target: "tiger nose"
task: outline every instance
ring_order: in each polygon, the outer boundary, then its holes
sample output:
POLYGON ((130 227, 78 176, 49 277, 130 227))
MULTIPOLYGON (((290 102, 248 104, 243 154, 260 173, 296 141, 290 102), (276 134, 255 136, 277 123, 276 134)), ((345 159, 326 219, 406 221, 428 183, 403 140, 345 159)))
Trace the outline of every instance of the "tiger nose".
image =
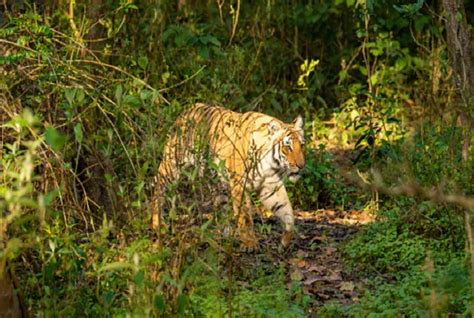
POLYGON ((305 161, 303 160, 299 160, 301 161, 297 161, 296 164, 299 169, 303 169, 304 165, 305 167, 305 161))

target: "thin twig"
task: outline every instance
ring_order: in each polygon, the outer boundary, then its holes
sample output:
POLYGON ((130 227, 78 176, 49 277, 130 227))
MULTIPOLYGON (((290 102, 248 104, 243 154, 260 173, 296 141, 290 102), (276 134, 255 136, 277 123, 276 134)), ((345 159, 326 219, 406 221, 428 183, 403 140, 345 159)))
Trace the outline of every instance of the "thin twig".
POLYGON ((160 93, 165 92, 169 90, 177 87, 182 85, 187 82, 191 80, 204 70, 206 68, 206 64, 199 69, 199 70, 189 77, 185 79, 180 82, 169 87, 163 88, 157 91, 160 93))
MULTIPOLYGON (((116 66, 99 61, 89 60, 72 60, 71 62, 88 64, 92 64, 101 66, 105 68, 109 68, 119 72, 126 75, 135 80, 146 87, 147 88, 153 91, 157 91, 157 90, 147 83, 141 79, 116 66)), ((166 103, 170 106, 170 102, 167 100, 160 94, 160 98, 166 103)), ((159 93, 164 90, 166 89, 161 89, 163 90, 158 90, 159 93)), ((200 69, 202 70, 204 67, 200 69)), ((176 84, 179 85, 180 83, 176 84)))
POLYGON ((233 18, 233 23, 231 36, 229 40, 229 45, 231 44, 236 32, 237 26, 239 20, 240 10, 241 1, 239 0, 237 0, 237 10, 236 8, 235 14, 233 18))
POLYGON ((433 202, 454 204, 464 208, 470 212, 474 211, 474 197, 466 196, 461 194, 451 193, 445 193, 439 188, 432 190, 427 189, 412 181, 407 182, 407 183, 392 187, 385 185, 379 173, 373 172, 374 181, 370 183, 366 183, 359 177, 357 177, 346 171, 341 172, 343 177, 359 186, 360 188, 373 191, 379 191, 388 195, 396 196, 403 195, 407 195, 413 197, 420 197, 429 200, 433 202))

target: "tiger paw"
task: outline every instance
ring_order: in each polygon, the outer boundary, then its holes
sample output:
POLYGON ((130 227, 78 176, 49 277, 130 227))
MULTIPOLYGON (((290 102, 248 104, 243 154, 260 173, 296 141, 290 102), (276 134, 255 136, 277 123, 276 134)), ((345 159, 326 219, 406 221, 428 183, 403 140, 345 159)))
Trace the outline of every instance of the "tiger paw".
POLYGON ((294 235, 293 231, 285 231, 282 236, 281 239, 281 243, 283 247, 287 248, 291 243, 294 235))

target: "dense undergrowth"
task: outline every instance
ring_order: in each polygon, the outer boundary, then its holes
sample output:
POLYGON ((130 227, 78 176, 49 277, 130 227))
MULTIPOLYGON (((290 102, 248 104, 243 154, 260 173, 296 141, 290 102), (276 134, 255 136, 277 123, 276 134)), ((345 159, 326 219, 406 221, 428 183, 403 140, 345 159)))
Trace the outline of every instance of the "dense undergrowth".
MULTIPOLYGON (((238 111, 258 110, 290 122, 298 112, 305 115, 308 144, 302 181, 289 187, 291 200, 297 209, 369 210, 376 222, 362 227, 360 233, 343 247, 348 267, 364 279, 366 293, 347 307, 332 301, 317 310, 318 316, 439 316, 472 314, 471 278, 464 208, 443 201, 441 193, 473 194, 473 153, 462 159, 463 128, 458 125, 456 102, 441 20, 432 3, 401 4, 396 1, 375 2, 367 1, 265 2, 230 4, 203 2, 141 1, 100 2, 99 17, 90 12, 88 4, 66 5, 58 1, 41 7, 27 1, 8 8, 1 21, 0 91, 1 149, 0 182, 1 236, 0 269, 14 269, 29 310, 39 316, 216 316, 305 317, 314 301, 304 293, 300 282, 289 279, 282 264, 243 264, 233 238, 223 234, 234 223, 226 205, 217 205, 208 198, 216 196, 212 178, 199 178, 197 171, 188 171, 186 180, 169 194, 164 246, 157 246, 149 229, 149 203, 166 133, 179 113, 197 101, 216 102, 238 111), (440 191, 438 203, 416 195, 391 196, 387 189, 397 184, 412 184, 440 191), (379 189, 364 191, 346 178, 349 171, 357 171, 366 182, 383 180, 379 189)), ((261 236, 281 229, 256 224, 261 236)), ((461 112, 472 113, 472 105, 464 105, 461 112)))

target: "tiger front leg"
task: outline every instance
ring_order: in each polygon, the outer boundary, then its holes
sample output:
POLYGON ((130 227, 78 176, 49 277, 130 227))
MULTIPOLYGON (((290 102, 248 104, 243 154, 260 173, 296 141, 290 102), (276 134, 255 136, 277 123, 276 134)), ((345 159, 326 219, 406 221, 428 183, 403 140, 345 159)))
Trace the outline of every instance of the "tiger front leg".
POLYGON ((284 232, 281 238, 281 243, 284 247, 288 247, 290 244, 294 235, 295 226, 294 225, 294 216, 292 207, 288 197, 288 195, 283 183, 281 181, 274 183, 268 183, 272 186, 266 186, 260 191, 259 198, 265 207, 267 209, 271 211, 280 219, 283 224, 284 228, 284 232))

